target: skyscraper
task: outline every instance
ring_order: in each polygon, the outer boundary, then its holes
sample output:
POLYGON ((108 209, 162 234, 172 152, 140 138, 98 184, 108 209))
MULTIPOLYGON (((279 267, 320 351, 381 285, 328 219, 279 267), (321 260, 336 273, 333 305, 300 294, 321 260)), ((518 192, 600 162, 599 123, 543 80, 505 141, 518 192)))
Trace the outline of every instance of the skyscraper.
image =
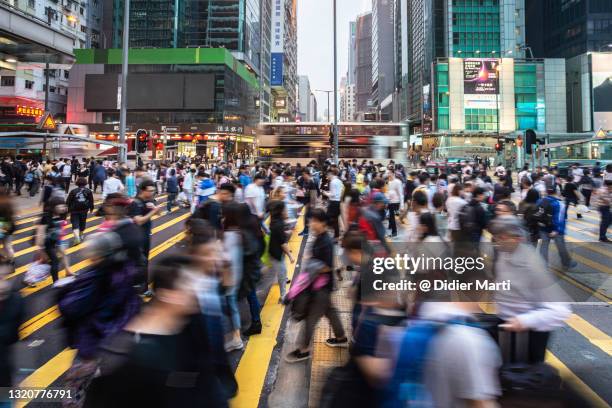
POLYGON ((348 65, 347 80, 348 84, 355 84, 355 77, 356 55, 356 35, 357 25, 356 21, 350 21, 349 24, 349 42, 348 65))
POLYGON ((298 78, 298 115, 301 121, 307 121, 310 116, 311 107, 310 105, 311 99, 310 101, 311 89, 310 84, 308 76, 304 75, 299 75, 298 78))
POLYGON ((297 112, 297 96, 296 92, 298 84, 297 65, 297 0, 273 0, 272 15, 271 73, 270 79, 272 90, 273 107, 271 117, 272 121, 293 121, 297 112))
POLYGON ((526 27, 527 43, 531 48, 535 57, 540 58, 571 58, 587 52, 612 51, 612 47, 607 46, 612 43, 612 0, 525 0, 526 6, 526 27))
POLYGON ((372 0, 372 36, 371 40, 372 48, 372 102, 374 107, 378 109, 382 108, 382 101, 393 93, 395 72, 394 63, 394 36, 393 13, 393 0, 372 0))
POLYGON ((409 68, 407 72, 409 87, 407 94, 407 115, 404 119, 411 121, 411 126, 417 126, 426 131, 430 124, 423 124, 423 117, 428 117, 428 112, 424 112, 424 100, 432 83, 431 74, 432 63, 438 58, 452 57, 467 58, 523 57, 525 48, 524 0, 409 0, 405 9, 406 17, 401 16, 407 23, 407 56, 404 60, 410 61, 409 68))
POLYGON ((356 52, 355 81, 356 89, 355 93, 356 101, 356 116, 361 116, 368 111, 371 106, 372 74, 372 13, 367 13, 358 17, 356 23, 356 52))
MULTIPOLYGON (((261 13, 259 0, 179 0, 175 1, 157 0, 132 0, 130 4, 130 48, 195 48, 202 47, 229 49, 237 59, 246 63, 258 74, 261 68, 261 13)), ((121 46, 122 38, 123 0, 113 0, 113 43, 116 48, 121 46)))

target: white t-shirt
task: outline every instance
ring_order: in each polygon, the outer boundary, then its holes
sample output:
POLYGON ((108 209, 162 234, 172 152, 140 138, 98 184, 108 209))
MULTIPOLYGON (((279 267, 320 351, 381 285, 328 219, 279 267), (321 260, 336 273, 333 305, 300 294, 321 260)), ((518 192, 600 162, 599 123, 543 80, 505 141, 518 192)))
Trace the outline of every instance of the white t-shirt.
POLYGON ((110 194, 120 192, 122 191, 124 187, 120 180, 114 177, 110 177, 104 181, 103 187, 102 198, 104 199, 110 194))
POLYGON ((467 203, 462 197, 452 196, 447 199, 446 203, 446 207, 448 214, 448 230, 460 230, 459 215, 461 210, 467 203))
POLYGON ((244 194, 245 202, 247 202, 250 208, 252 213, 256 215, 260 215, 264 213, 265 199, 265 190, 254 182, 248 185, 245 190, 244 194))

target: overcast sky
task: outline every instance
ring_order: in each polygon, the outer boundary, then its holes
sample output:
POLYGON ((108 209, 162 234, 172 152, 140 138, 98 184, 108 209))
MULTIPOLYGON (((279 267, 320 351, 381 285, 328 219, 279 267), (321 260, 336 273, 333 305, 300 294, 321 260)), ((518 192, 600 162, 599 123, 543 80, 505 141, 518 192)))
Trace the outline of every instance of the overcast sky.
MULTIPOLYGON (((308 75, 312 90, 318 89, 327 90, 333 90, 333 17, 332 0, 298 0, 298 75, 308 75)), ((356 16, 371 9, 371 0, 337 0, 338 48, 338 88, 340 84, 340 78, 346 74, 348 61, 349 22, 355 20, 356 16)), ((318 104, 318 110, 320 117, 327 106, 327 97, 325 93, 315 92, 318 104)))

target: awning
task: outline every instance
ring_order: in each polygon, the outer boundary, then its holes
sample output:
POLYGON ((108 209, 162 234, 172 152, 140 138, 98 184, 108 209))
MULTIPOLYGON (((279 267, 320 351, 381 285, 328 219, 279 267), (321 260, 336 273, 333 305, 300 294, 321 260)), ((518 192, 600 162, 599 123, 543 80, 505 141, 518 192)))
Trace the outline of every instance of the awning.
POLYGON ((97 156, 109 156, 118 155, 118 147, 112 147, 110 148, 105 150, 99 153, 97 156))

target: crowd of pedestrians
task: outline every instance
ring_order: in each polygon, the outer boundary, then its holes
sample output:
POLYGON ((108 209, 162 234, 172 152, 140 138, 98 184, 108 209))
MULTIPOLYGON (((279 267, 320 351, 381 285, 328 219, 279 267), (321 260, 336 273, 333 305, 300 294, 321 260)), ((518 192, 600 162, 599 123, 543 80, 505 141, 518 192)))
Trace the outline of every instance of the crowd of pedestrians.
MULTIPOLYGON (((329 319, 334 334, 325 343, 330 347, 351 347, 350 382, 329 380, 326 406, 348 406, 344 390, 375 405, 397 405, 409 399, 433 399, 435 406, 489 406, 501 395, 500 380, 499 331, 528 336, 526 363, 541 364, 549 335, 571 314, 566 304, 543 301, 534 290, 552 279, 547 267, 549 242, 555 242, 564 269, 576 267, 564 240, 569 205, 575 205, 579 214, 592 208, 601 214, 600 241, 607 242, 612 196, 612 169, 593 169, 591 173, 574 166, 565 180, 549 168, 523 169, 515 181, 510 171, 499 166, 491 174, 475 163, 462 163, 434 173, 390 162, 387 166, 369 161, 343 160, 338 164, 241 163, 183 158, 169 163, 143 163, 131 169, 125 164, 73 158, 42 164, 6 159, 0 167, 3 189, 20 194, 24 183, 32 197, 39 193, 44 212, 35 233, 35 264, 48 265, 69 345, 78 353, 64 381, 80 395, 73 406, 226 406, 238 390, 227 354, 244 348, 246 339, 263 331, 257 290, 269 277, 278 284, 279 302, 291 305, 292 315, 304 323, 295 349, 283 357, 291 363, 308 359, 315 327, 322 317, 329 319), (360 287, 371 255, 393 255, 395 240, 474 252, 490 233, 497 246, 495 268, 498 279, 514 279, 522 285, 496 298, 495 324, 479 326, 480 316, 473 303, 456 297, 444 302, 381 295, 374 300, 361 298, 360 287), (172 213, 177 206, 192 214, 185 225, 185 244, 149 266, 153 217, 172 213), (342 269, 350 272, 355 289, 352 328, 343 327, 331 297, 343 276, 342 269), (308 237, 297 280, 292 284, 286 269, 297 261, 289 241, 292 234, 308 237), (73 275, 67 247, 81 245, 90 266, 73 275), (94 213, 104 221, 95 231, 86 235, 88 214, 94 213), (68 220, 72 226, 73 242, 65 242, 68 220), (303 230, 295 231, 301 213, 304 217, 303 230), (100 205, 94 200, 99 189, 102 195, 100 205), (67 278, 59 279, 62 264, 67 278), (518 207, 511 199, 520 195, 518 207)), ((16 341, 23 305, 15 291, 0 287, 0 309, 12 313, 1 324, 0 348, 16 341)), ((15 222, 11 201, 5 193, 0 202, 3 259, 10 270, 13 256, 10 241, 15 222)), ((10 386, 10 361, 0 359, 0 386, 10 386)))

